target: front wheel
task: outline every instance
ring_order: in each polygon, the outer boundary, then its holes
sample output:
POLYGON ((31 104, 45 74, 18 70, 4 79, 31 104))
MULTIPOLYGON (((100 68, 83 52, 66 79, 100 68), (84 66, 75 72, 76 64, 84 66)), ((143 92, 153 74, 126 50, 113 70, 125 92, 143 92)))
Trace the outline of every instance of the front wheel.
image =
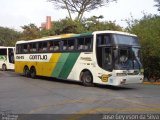
POLYGON ((2 71, 6 71, 7 69, 6 65, 4 63, 2 66, 2 71))
POLYGON ((81 81, 82 81, 84 86, 92 86, 93 84, 93 79, 92 74, 88 71, 84 71, 81 76, 81 81))

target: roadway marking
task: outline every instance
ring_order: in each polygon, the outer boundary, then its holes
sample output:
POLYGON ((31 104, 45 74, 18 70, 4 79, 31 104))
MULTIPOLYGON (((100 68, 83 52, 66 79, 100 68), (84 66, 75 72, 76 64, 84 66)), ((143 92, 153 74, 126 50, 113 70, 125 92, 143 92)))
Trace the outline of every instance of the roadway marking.
POLYGON ((143 84, 156 85, 160 85, 160 82, 143 82, 143 84))
POLYGON ((49 108, 53 106, 56 106, 56 108, 63 106, 67 104, 75 104, 73 103, 81 104, 85 103, 86 105, 87 103, 92 104, 97 103, 101 105, 102 106, 107 104, 111 104, 111 102, 118 100, 118 101, 122 100, 122 101, 126 102, 136 105, 143 107, 146 107, 144 108, 127 108, 129 109, 125 108, 126 109, 118 108, 98 108, 94 109, 94 108, 92 109, 81 111, 77 113, 73 113, 76 114, 84 114, 100 112, 119 112, 117 111, 124 112, 137 111, 139 112, 144 110, 150 112, 156 112, 156 111, 160 112, 160 108, 160 104, 154 104, 156 105, 152 104, 153 105, 144 104, 140 102, 135 101, 123 98, 118 98, 116 99, 105 100, 91 99, 80 99, 66 100, 58 103, 45 105, 37 108, 33 110, 29 111, 29 115, 30 114, 41 112, 48 109, 49 108), (103 103, 103 105, 101 104, 99 103, 103 103), (159 108, 157 108, 158 106, 159 108))

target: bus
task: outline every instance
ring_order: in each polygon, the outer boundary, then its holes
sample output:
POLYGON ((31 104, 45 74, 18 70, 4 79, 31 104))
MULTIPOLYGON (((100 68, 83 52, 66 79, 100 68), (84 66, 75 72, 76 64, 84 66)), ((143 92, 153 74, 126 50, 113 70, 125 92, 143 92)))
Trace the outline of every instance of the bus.
POLYGON ((10 70, 8 69, 14 70, 14 53, 15 47, 12 47, 0 46, 0 69, 3 71, 10 70))
POLYGON ((15 66, 15 72, 23 75, 29 77, 34 78, 37 76, 43 76, 50 77, 67 80, 73 80, 82 82, 86 86, 90 86, 94 84, 94 83, 107 85, 118 86, 135 83, 143 83, 143 69, 141 59, 141 47, 137 36, 136 35, 123 32, 106 30, 107 31, 98 31, 86 33, 78 34, 66 34, 37 39, 33 40, 25 41, 19 41, 16 43, 15 66))

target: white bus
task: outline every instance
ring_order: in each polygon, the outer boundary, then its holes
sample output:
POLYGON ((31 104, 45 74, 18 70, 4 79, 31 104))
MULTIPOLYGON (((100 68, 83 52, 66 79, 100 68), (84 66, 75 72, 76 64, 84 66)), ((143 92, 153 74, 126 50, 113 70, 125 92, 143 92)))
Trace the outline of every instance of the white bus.
POLYGON ((9 69, 13 70, 14 68, 14 52, 15 48, 14 47, 10 47, 0 46, 0 69, 4 71, 5 71, 9 69))
POLYGON ((23 74, 29 77, 35 78, 35 76, 44 76, 57 78, 61 79, 70 80, 81 81, 84 85, 89 86, 95 83, 109 85, 118 86, 126 84, 139 83, 143 83, 143 70, 141 60, 141 53, 140 55, 141 48, 137 36, 129 33, 114 31, 96 31, 91 33, 75 34, 69 34, 54 36, 50 36, 50 37, 33 40, 25 41, 19 41, 16 43, 15 66, 15 72, 23 74))

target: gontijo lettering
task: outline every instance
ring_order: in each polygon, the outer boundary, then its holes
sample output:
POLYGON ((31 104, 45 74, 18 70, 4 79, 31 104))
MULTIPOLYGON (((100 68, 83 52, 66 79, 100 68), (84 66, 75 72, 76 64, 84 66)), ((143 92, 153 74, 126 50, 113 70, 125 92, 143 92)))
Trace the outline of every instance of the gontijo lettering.
POLYGON ((47 55, 30 55, 29 58, 31 60, 47 60, 47 55))

